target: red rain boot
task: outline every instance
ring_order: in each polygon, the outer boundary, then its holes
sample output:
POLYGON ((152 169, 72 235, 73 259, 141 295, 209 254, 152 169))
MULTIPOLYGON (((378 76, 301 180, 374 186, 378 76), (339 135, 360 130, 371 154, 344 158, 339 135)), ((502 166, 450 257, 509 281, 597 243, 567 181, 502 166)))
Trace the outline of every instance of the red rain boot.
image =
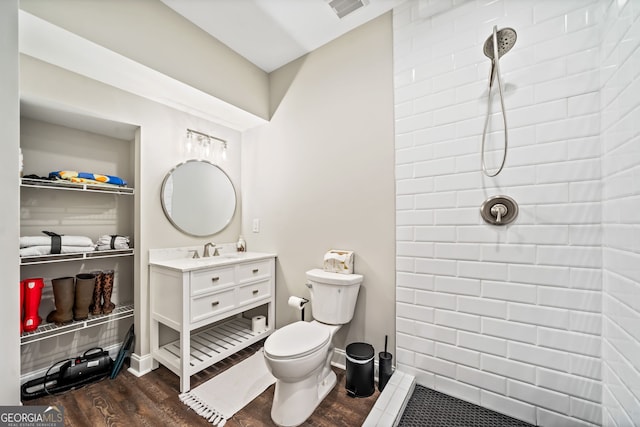
POLYGON ((24 286, 25 314, 23 327, 25 332, 30 332, 36 330, 42 320, 38 315, 38 311, 41 299, 42 290, 44 286, 44 282, 42 278, 32 278, 23 280, 24 286))
POLYGON ((24 308, 24 283, 22 280, 20 283, 20 334, 24 333, 23 332, 23 328, 24 308))

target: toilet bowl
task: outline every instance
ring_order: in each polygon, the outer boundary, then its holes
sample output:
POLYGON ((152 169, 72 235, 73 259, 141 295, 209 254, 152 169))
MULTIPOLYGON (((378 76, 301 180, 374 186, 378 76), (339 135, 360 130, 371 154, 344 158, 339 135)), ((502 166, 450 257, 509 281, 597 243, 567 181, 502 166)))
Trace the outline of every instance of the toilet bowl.
POLYGON ((271 413, 272 420, 279 426, 288 427, 298 426, 305 421, 336 384, 337 378, 330 366, 334 348, 333 338, 338 330, 352 319, 358 292, 363 276, 355 274, 346 275, 326 272, 316 269, 307 272, 308 284, 311 295, 311 302, 315 320, 311 322, 298 321, 282 327, 269 336, 265 342, 263 351, 267 367, 276 380, 275 390, 271 413))
POLYGON ((267 367, 273 376, 277 378, 271 414, 272 420, 279 426, 297 426, 304 422, 313 412, 317 406, 335 386, 337 379, 330 365, 333 349, 332 338, 340 326, 324 325, 317 322, 307 322, 299 321, 286 326, 274 332, 270 337, 269 342, 265 342, 264 355, 267 367))

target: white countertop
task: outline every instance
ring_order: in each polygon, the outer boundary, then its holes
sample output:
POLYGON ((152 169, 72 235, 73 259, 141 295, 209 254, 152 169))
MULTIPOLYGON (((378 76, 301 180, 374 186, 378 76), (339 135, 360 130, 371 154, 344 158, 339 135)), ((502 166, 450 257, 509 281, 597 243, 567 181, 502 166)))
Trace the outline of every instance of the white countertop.
POLYGON ((233 252, 231 253, 222 253, 221 255, 202 258, 181 257, 179 258, 150 261, 148 265, 162 267, 183 272, 193 271, 245 262, 255 261, 263 259, 276 258, 276 254, 256 252, 233 252))

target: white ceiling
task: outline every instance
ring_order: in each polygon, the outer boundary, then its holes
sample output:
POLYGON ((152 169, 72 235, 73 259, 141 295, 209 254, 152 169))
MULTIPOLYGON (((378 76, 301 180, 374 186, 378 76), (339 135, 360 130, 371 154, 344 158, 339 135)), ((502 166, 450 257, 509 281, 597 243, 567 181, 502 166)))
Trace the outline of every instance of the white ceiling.
POLYGON ((388 11, 404 0, 364 0, 365 5, 340 19, 329 5, 327 0, 161 0, 169 7, 265 71, 270 72, 388 11))

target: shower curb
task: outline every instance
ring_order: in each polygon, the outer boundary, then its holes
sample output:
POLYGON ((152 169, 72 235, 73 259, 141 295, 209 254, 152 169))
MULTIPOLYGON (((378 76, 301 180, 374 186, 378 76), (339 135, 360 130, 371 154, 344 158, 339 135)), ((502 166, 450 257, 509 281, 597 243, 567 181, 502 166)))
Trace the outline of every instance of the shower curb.
POLYGON ((396 370, 390 378, 384 389, 379 396, 369 414, 362 425, 362 427, 396 427, 399 423, 403 412, 414 390, 416 383, 414 376, 396 370))

